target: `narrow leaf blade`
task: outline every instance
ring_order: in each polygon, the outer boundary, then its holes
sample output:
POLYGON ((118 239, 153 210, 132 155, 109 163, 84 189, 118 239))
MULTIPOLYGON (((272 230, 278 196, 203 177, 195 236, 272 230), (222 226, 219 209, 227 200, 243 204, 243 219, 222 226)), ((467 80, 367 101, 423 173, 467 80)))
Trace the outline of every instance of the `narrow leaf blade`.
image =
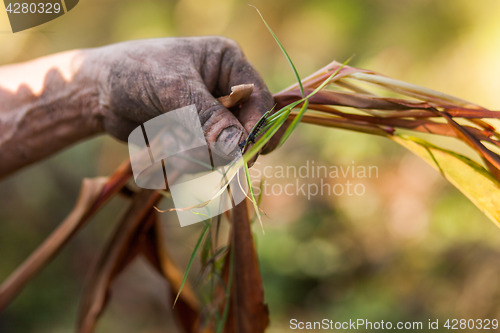
POLYGON ((429 164, 443 173, 447 180, 457 188, 487 216, 500 228, 500 186, 488 172, 477 163, 464 157, 463 158, 431 145, 424 146, 420 139, 413 140, 411 137, 391 136, 391 139, 400 144, 420 157, 429 164))

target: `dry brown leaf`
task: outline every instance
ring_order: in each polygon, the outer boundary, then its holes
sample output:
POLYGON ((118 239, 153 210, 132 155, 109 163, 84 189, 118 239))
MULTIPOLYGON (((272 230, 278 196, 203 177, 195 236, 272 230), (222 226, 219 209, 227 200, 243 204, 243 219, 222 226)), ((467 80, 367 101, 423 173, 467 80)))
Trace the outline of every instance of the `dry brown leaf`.
MULTIPOLYGON (((246 200, 245 200, 232 209, 232 222, 230 251, 232 252, 234 262, 232 284, 229 313, 225 327, 225 333, 259 333, 264 332, 269 323, 269 311, 267 306, 264 302, 264 290, 252 234, 248 209, 246 200)), ((231 254, 229 253, 225 263, 224 276, 227 286, 227 281, 231 254)))
POLYGON ((233 107, 240 104, 244 102, 249 98, 252 93, 254 88, 254 84, 244 84, 231 87, 231 94, 226 96, 220 97, 217 99, 224 107, 229 108, 233 107))
POLYGON ((77 327, 79 333, 89 333, 93 332, 97 319, 104 309, 109 291, 109 286, 118 273, 133 259, 138 252, 138 248, 133 246, 136 239, 146 225, 153 221, 154 213, 153 206, 159 201, 162 196, 159 192, 147 190, 142 190, 136 194, 126 213, 118 225, 114 233, 112 238, 104 250, 92 275, 89 283, 84 290, 79 313, 77 327))
MULTIPOLYGON (((170 289, 170 298, 172 303, 179 290, 183 277, 182 272, 176 267, 167 250, 163 233, 158 220, 156 220, 155 224, 150 228, 142 244, 143 254, 162 277, 169 283, 170 289)), ((208 329, 204 330, 200 329, 200 303, 191 286, 188 280, 184 286, 179 298, 173 310, 175 316, 185 333, 212 332, 208 329)))
POLYGON ((70 214, 53 232, 6 280, 0 287, 0 311, 6 307, 9 303, 24 287, 34 276, 40 270, 52 259, 90 216, 88 213, 95 203, 100 197, 103 190, 108 182, 108 178, 96 178, 92 179, 83 179, 79 197, 73 210, 70 214))

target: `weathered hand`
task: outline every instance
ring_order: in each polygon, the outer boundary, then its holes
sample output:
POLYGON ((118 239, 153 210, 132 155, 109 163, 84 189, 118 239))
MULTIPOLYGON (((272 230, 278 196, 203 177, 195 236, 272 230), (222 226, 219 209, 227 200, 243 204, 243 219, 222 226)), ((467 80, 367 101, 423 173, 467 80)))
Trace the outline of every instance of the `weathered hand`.
MULTIPOLYGON (((130 132, 139 125, 165 112, 193 104, 197 107, 205 136, 209 145, 216 145, 222 157, 226 156, 242 142, 263 113, 273 107, 273 99, 262 80, 246 59, 235 42, 221 37, 201 37, 197 38, 170 38, 124 42, 94 49, 68 51, 36 59, 23 63, 0 66, 0 178, 52 154, 76 142, 105 131, 122 140, 126 140, 130 132), (254 90, 249 99, 239 108, 227 110, 215 98, 230 93, 230 87, 240 84, 254 84, 254 90)), ((265 150, 272 148, 272 143, 265 150)))
POLYGON ((196 105, 207 142, 213 145, 216 141, 218 147, 223 147, 225 154, 233 151, 246 137, 260 117, 273 106, 273 99, 261 78, 244 56, 237 44, 230 39, 219 37, 195 37, 191 38, 171 38, 133 41, 107 46, 97 50, 104 64, 104 70, 101 74, 100 106, 97 115, 105 131, 122 140, 126 140, 130 132, 140 124, 163 113, 192 104, 196 105), (248 100, 237 110, 227 110, 215 98, 231 93, 231 87, 240 84, 254 84, 254 91, 248 100))

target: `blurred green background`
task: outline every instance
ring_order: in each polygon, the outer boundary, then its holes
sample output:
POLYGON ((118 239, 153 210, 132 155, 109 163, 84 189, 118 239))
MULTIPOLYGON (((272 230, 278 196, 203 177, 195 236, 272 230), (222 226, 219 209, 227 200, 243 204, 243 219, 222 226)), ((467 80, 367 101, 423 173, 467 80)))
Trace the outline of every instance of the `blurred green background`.
MULTIPOLYGON (((266 295, 271 313, 270 332, 288 332, 291 317, 303 321, 327 318, 338 320, 364 318, 375 321, 424 320, 431 318, 500 318, 500 230, 431 168, 393 143, 365 135, 337 130, 301 125, 289 142, 271 155, 262 157, 257 167, 303 165, 309 160, 322 165, 360 165, 378 167, 378 176, 360 180, 367 192, 362 196, 317 196, 309 199, 303 196, 270 195, 263 198, 266 234, 255 228, 266 295)), ((249 2, 259 8, 282 41, 301 74, 305 76, 335 59, 341 62, 355 54, 351 64, 461 97, 500 111, 500 2, 496 0, 393 0, 309 0, 244 1, 234 0, 181 1, 81 0, 77 7, 59 19, 28 31, 12 34, 3 7, 0 16, 0 64, 18 62, 68 49, 94 47, 125 40, 168 36, 223 35, 235 39, 262 75, 272 91, 276 92, 293 83, 293 76, 285 60, 249 2)), ((103 135, 78 145, 19 172, 0 182, 0 280, 5 279, 69 212, 77 196, 82 178, 109 175, 127 156, 126 145, 103 135)), ((104 244, 125 201, 118 198, 111 202, 23 292, 0 316, 0 332, 68 332, 73 330, 80 294, 90 267, 104 244)), ((116 282, 110 306, 100 322, 97 332, 174 332, 167 302, 167 289, 156 274, 139 260, 116 282)), ((180 267, 184 268, 199 231, 199 226, 180 228, 176 220, 165 215, 164 225, 170 247, 180 267)), ((270 178, 268 184, 296 181, 270 178)))

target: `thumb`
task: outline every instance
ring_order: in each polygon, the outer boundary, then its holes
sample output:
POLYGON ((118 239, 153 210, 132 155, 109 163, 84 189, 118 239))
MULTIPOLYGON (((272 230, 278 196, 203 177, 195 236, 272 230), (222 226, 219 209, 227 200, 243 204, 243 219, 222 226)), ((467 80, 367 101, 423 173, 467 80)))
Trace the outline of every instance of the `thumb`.
POLYGON ((214 98, 204 85, 197 89, 193 87, 196 92, 196 96, 194 97, 203 131, 208 144, 212 151, 224 159, 233 158, 239 149, 239 145, 247 137, 247 133, 244 127, 231 111, 227 109, 218 101, 214 98))

